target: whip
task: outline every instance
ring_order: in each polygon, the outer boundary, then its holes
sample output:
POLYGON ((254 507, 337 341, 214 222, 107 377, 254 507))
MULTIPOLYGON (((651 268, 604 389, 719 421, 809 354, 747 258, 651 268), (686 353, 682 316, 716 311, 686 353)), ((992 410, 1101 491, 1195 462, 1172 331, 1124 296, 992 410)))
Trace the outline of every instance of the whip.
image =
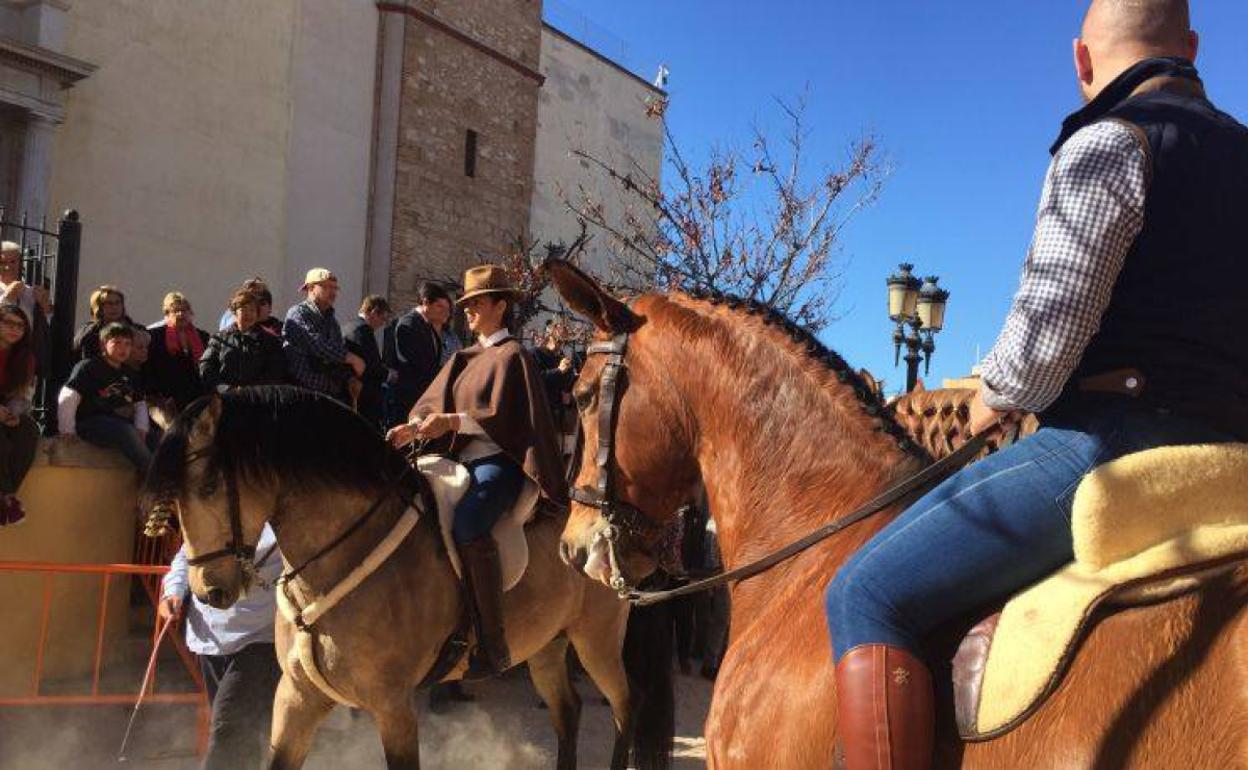
POLYGON ((120 764, 128 761, 125 752, 138 712, 155 670, 160 645, 175 617, 172 613, 162 624, 155 640, 134 708, 130 717, 121 745, 117 759, 120 764))

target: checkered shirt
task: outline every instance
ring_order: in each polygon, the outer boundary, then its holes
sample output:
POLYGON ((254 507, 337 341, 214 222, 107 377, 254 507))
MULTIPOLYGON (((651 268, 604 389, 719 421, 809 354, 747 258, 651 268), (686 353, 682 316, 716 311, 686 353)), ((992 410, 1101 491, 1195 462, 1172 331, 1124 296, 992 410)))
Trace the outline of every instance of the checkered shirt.
POLYGON ((344 361, 347 351, 340 327, 335 318, 333 308, 322 311, 310 299, 289 308, 283 326, 284 351, 286 356, 289 378, 294 384, 336 397, 340 395, 347 377, 344 361))
POLYGON ((1149 153, 1134 130, 1118 121, 1101 121, 1077 131, 1056 154, 1047 173, 1032 244, 1023 267, 1021 281, 1002 332, 983 363, 981 371, 985 402, 994 409, 1041 412, 1057 399, 1099 326, 1126 256, 1143 227, 1145 198, 1150 170, 1149 153))

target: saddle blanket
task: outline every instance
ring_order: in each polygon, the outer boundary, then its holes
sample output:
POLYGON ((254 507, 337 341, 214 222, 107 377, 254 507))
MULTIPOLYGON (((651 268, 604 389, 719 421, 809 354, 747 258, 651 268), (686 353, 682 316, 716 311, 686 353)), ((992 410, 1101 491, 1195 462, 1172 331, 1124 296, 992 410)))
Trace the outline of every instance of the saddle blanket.
POLYGON ((1248 557, 1248 443, 1159 448, 1129 455, 1095 469, 1079 483, 1072 515, 1075 560, 1065 568, 1010 600, 999 617, 977 691, 959 692, 958 721, 963 737, 972 741, 998 737, 1019 724, 1056 689, 1096 608, 1106 605, 1127 605, 1160 600, 1197 588, 1201 580, 1233 568, 1248 557))
MULTIPOLYGON (((532 480, 526 478, 524 487, 512 507, 493 528, 492 533, 499 550, 503 591, 509 590, 519 582, 527 568, 529 553, 524 527, 533 516, 539 497, 539 488, 532 480)), ((444 457, 431 455, 418 458, 417 468, 429 482, 437 504, 440 527, 449 557, 456 572, 462 580, 463 570, 451 531, 455 507, 470 487, 471 479, 467 469, 459 463, 444 457)))

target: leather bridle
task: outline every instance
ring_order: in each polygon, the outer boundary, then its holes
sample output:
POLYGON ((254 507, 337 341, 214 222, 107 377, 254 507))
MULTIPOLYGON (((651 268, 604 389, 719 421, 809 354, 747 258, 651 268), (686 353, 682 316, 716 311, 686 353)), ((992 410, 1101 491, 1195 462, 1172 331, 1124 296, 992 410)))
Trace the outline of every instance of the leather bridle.
MULTIPOLYGON (((232 557, 243 564, 251 565, 256 555, 256 546, 246 544, 242 530, 241 503, 236 475, 232 473, 224 473, 227 494, 231 539, 220 549, 196 556, 187 560, 188 566, 199 566, 218 559, 232 557)), ((187 465, 208 456, 210 449, 206 448, 188 454, 186 460, 187 465)))
POLYGON ((587 347, 586 356, 603 355, 607 357, 600 375, 598 422, 598 442, 596 454, 597 482, 595 488, 579 488, 571 478, 569 496, 574 501, 599 510, 608 525, 599 536, 606 542, 611 570, 610 586, 622 595, 632 594, 635 589, 629 585, 620 564, 618 549, 622 541, 630 541, 653 552, 680 527, 679 519, 667 524, 656 523, 633 504, 617 498, 614 488, 615 442, 620 400, 622 396, 623 376, 627 368, 625 360, 630 335, 626 332, 615 335, 611 340, 592 343, 587 347))

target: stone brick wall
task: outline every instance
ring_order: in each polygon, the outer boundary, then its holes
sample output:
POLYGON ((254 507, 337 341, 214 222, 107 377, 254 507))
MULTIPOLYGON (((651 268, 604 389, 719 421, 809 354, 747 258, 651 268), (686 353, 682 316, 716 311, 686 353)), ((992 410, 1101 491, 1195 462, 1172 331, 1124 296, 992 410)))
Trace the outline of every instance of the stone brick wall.
MULTIPOLYGON (((391 302, 400 308, 411 305, 416 284, 423 279, 459 278, 465 268, 479 261, 477 253, 502 253, 519 237, 527 237, 532 192, 539 81, 422 19, 409 15, 407 19, 396 165, 394 223, 389 292, 391 302), (465 142, 468 129, 478 133, 475 177, 465 175, 465 142)), ((532 71, 538 68, 541 34, 541 5, 539 0, 418 0, 410 5, 532 71)))

